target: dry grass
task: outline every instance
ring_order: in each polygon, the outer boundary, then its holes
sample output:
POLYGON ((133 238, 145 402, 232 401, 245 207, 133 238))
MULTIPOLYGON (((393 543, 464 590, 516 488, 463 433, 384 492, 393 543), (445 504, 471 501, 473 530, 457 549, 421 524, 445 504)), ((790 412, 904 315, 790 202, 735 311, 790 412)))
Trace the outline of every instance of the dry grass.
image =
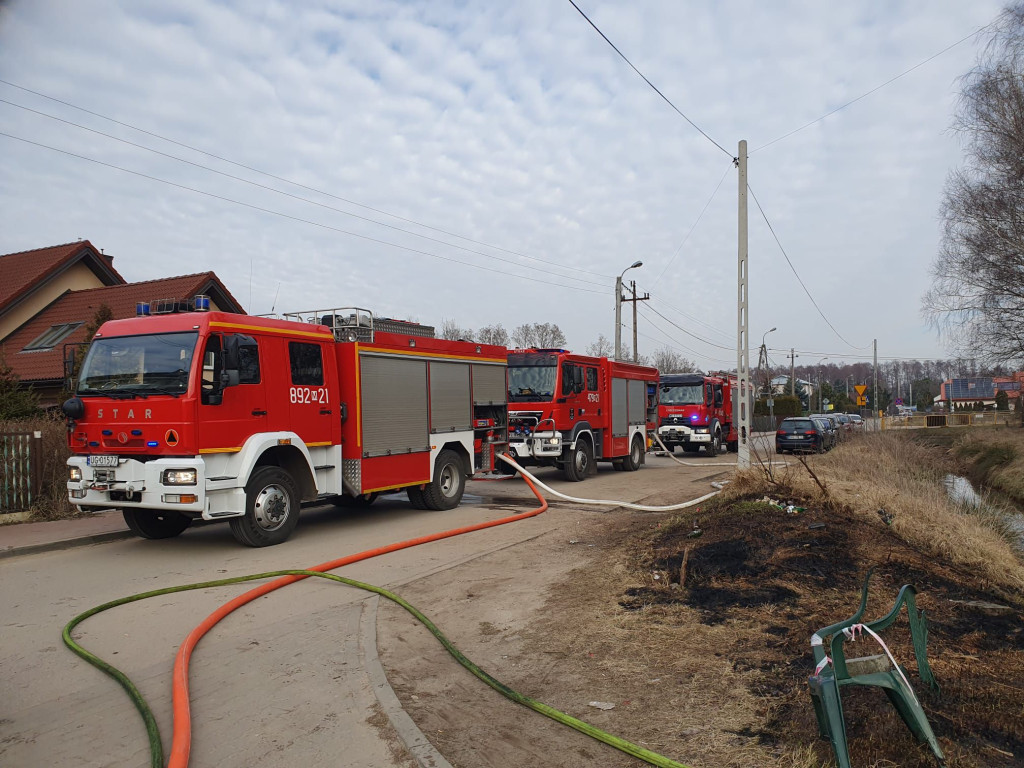
MULTIPOLYGON (((877 519, 881 510, 891 517, 891 529, 911 546, 981 575, 994 585, 1017 590, 1024 589, 1024 568, 1008 536, 1004 520, 998 515, 969 513, 948 498, 942 480, 955 467, 933 448, 898 432, 868 433, 828 454, 811 460, 808 464, 827 489, 824 493, 799 460, 769 473, 756 469, 740 475, 726 489, 724 499, 748 498, 765 494, 793 496, 809 504, 838 506, 855 514, 877 519)), ((1020 461, 1019 471, 1024 472, 1024 435, 1019 435, 1020 455, 1010 466, 998 471, 1009 475, 1020 461)), ((1002 433, 1018 439, 1018 432, 1007 430, 1002 433)))

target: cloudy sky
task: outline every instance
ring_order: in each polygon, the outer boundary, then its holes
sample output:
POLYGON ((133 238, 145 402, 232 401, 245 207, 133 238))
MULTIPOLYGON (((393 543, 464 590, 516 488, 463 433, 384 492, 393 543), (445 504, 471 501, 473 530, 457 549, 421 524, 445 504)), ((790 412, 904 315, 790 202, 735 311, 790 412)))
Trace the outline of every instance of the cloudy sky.
POLYGON ((774 362, 784 364, 793 346, 804 363, 870 356, 874 337, 881 357, 944 358, 947 350, 919 313, 939 238, 938 209, 945 177, 962 159, 959 139, 949 130, 959 77, 974 65, 983 39, 975 35, 865 98, 781 141, 765 145, 877 87, 992 22, 1002 7, 994 0, 890 2, 613 2, 576 0, 583 11, 672 103, 712 139, 703 137, 631 69, 567 1, 460 2, 176 0, 9 0, 0 4, 0 170, 0 254, 86 238, 113 256, 116 268, 132 281, 214 269, 249 312, 262 313, 357 305, 388 316, 477 328, 493 323, 556 322, 576 350, 614 332, 614 277, 639 258, 645 265, 625 275, 652 298, 640 308, 640 352, 668 345, 708 369, 736 365, 737 175, 731 160, 742 138, 750 143, 749 182, 807 293, 751 200, 749 261, 751 362, 766 330, 774 362))

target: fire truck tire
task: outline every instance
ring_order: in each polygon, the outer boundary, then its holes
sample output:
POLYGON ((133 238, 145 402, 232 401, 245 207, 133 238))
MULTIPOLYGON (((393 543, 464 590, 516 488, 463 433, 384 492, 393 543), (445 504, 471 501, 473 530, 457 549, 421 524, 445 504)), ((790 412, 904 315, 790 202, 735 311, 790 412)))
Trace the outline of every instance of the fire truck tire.
POLYGON ((711 441, 706 446, 707 455, 711 457, 715 457, 721 452, 722 444, 722 438, 720 429, 716 426, 712 434, 711 441))
POLYGON ((594 464, 593 450, 585 438, 578 438, 575 446, 564 465, 563 472, 567 481, 578 482, 584 480, 591 471, 594 464))
POLYGON ((407 494, 410 502, 414 509, 418 509, 423 510, 428 509, 423 492, 418 486, 411 486, 407 488, 407 494))
POLYGON ((275 466, 262 466, 255 471, 246 487, 246 507, 245 516, 230 519, 231 531, 238 542, 244 545, 254 547, 272 546, 286 541, 297 526, 299 510, 299 497, 294 480, 285 470, 275 466))
POLYGON ((643 459, 644 449, 643 439, 638 433, 632 440, 629 453, 622 461, 622 471, 637 471, 640 467, 643 459))
POLYGON ((127 526, 137 536, 148 539, 163 539, 175 537, 179 535, 190 526, 192 519, 184 514, 175 511, 140 509, 123 509, 122 513, 127 526))
POLYGON ((433 481, 422 491, 423 498, 427 508, 431 510, 447 510, 458 506, 464 493, 466 480, 462 460, 453 450, 445 449, 438 454, 435 464, 433 481))

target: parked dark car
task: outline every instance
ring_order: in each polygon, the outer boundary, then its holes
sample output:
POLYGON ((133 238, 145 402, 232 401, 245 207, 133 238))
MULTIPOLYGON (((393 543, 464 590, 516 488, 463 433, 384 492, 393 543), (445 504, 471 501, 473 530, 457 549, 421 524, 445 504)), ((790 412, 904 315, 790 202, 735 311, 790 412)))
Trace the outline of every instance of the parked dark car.
POLYGON ((852 433, 854 428, 852 421, 849 415, 844 413, 838 413, 836 416, 845 435, 848 435, 852 433))
POLYGON ((809 417, 788 417, 782 421, 776 433, 776 453, 797 452, 821 452, 825 450, 826 439, 825 427, 816 420, 809 417))
POLYGON ((825 433, 823 443, 823 450, 828 451, 835 447, 839 440, 839 433, 833 421, 825 417, 817 417, 812 415, 810 418, 816 422, 824 429, 825 433))
POLYGON ((834 435, 834 444, 842 441, 846 436, 838 419, 836 414, 831 413, 829 414, 810 414, 809 418, 821 420, 827 422, 834 435))

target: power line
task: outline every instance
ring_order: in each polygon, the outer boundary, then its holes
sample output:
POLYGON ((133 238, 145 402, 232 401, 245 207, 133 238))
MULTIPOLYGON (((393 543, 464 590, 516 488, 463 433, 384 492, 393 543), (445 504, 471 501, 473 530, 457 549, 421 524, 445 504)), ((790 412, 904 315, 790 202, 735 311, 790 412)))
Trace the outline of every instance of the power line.
POLYGON ((985 25, 915 65, 866 92, 846 103, 809 122, 774 139, 752 150, 749 155, 783 140, 815 124, 865 98, 926 64, 975 36, 996 22, 996 20, 985 25))
MULTIPOLYGON (((296 200, 416 237, 478 255, 490 259, 505 263, 509 260, 477 250, 435 238, 325 204, 238 176, 231 174, 167 153, 37 110, 0 98, 0 103, 5 104, 118 142, 237 181, 296 200)), ((537 267, 530 267, 530 269, 565 279, 575 280, 592 285, 605 285, 598 282, 559 273, 537 267)))
POLYGON ((676 351, 683 351, 700 359, 718 363, 729 363, 720 359, 714 358, 686 346, 673 337, 655 322, 652 318, 648 317, 645 313, 641 312, 641 314, 648 323, 654 328, 659 331, 668 342, 653 337, 639 330, 637 334, 661 344, 666 344, 676 351))
POLYGON ((580 8, 574 0, 569 0, 570 3, 589 24, 644 81, 653 90, 677 113, 710 142, 732 159, 734 155, 713 139, 686 115, 653 84, 622 52, 596 25, 580 8))
POLYGON ((854 349, 866 349, 871 345, 866 345, 862 347, 853 344, 840 334, 835 327, 824 314, 799 275, 766 215, 761 205, 749 184, 747 188, 749 191, 776 242, 790 267, 804 291, 821 317, 832 330, 839 339, 854 349))
POLYGON ((691 322, 695 323, 724 338, 728 341, 732 342, 732 335, 724 331, 722 331, 694 316, 693 316, 669 303, 659 296, 655 294, 650 294, 654 300, 676 312, 691 322))
MULTIPOLYGON (((795 349, 795 353, 804 355, 815 356, 827 356, 839 360, 852 359, 869 361, 873 359, 873 355, 861 355, 835 352, 802 350, 803 349, 795 349)), ((885 356, 879 355, 877 360, 915 362, 926 361, 947 362, 958 358, 938 358, 930 355, 917 357, 897 356, 885 356)), ((790 351, 786 349, 773 348, 769 351, 781 352, 788 356, 790 351)))
POLYGON ((37 142, 0 131, 0 135, 18 141, 153 181, 215 199, 301 223, 307 224, 372 242, 481 270, 563 288, 598 294, 605 292, 576 286, 552 283, 546 280, 504 271, 401 245, 288 214, 230 198, 129 169, 79 154, 37 142))
MULTIPOLYGON (((335 194, 282 177, 168 137, 110 117, 75 104, 0 78, 0 82, 11 87, 72 108, 115 124, 124 127, 246 170, 322 195, 417 226, 479 245, 534 261, 551 264, 550 260, 532 256, 516 251, 465 236, 348 199, 335 194)), ((614 276, 574 267, 564 267, 596 276, 609 278, 614 276)))
POLYGON ((704 214, 714 199, 726 176, 734 165, 730 159, 730 162, 714 190, 691 227, 669 261, 656 278, 657 283, 677 257, 701 220, 704 214))
POLYGON ((698 336, 680 326, 662 314, 652 307, 648 307, 648 309, 656 314, 661 318, 677 329, 697 340, 701 342, 720 349, 724 349, 728 351, 734 351, 736 347, 727 346, 716 343, 698 336))

